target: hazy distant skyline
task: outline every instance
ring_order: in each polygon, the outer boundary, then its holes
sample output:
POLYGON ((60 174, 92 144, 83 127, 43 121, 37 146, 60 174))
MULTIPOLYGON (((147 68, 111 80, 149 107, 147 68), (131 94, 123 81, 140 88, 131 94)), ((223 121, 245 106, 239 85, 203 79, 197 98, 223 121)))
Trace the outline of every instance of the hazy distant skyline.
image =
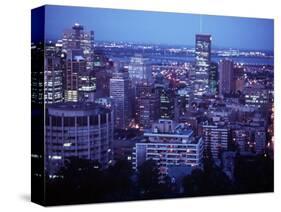
POLYGON ((144 43, 193 46, 195 43, 195 34, 203 33, 212 35, 212 46, 223 48, 235 48, 242 49, 265 50, 273 51, 274 45, 274 23, 273 19, 242 18, 236 17, 200 15, 192 14, 161 12, 140 11, 132 10, 108 9, 82 7, 52 6, 46 6, 45 25, 45 31, 46 39, 57 39, 61 38, 64 30, 72 27, 74 23, 79 23, 84 26, 86 30, 93 30, 95 33, 95 40, 144 43))

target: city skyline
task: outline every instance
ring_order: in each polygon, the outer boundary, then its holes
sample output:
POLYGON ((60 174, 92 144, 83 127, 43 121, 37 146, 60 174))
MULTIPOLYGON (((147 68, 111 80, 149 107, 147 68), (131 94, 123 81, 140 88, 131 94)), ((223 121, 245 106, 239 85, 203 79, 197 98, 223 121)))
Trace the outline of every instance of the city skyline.
POLYGON ((46 12, 46 21, 45 25, 46 33, 46 39, 55 40, 59 38, 63 30, 67 29, 70 24, 79 23, 87 27, 86 30, 95 30, 95 40, 102 41, 130 42, 169 45, 180 45, 193 46, 195 42, 194 37, 195 34, 212 34, 212 39, 213 47, 220 48, 231 48, 256 50, 273 51, 274 46, 274 42, 272 38, 274 32, 273 27, 274 23, 273 19, 266 19, 219 16, 162 12, 137 11, 96 8, 87 8, 81 7, 75 8, 75 13, 73 7, 57 6, 45 6, 46 12))
MULTIPOLYGON (((118 15, 131 13, 136 15, 130 20, 135 26, 130 28, 127 21, 119 19, 120 34, 114 34, 110 20, 116 19, 116 14, 106 14, 105 9, 99 10, 103 13, 100 26, 94 26, 84 21, 67 18, 71 23, 65 29, 50 23, 61 35, 51 42, 43 35, 54 29, 48 28, 50 17, 47 7, 37 8, 34 17, 33 28, 39 23, 38 19, 43 18, 45 24, 39 26, 45 32, 38 35, 41 40, 36 40, 32 30, 31 59, 32 143, 32 173, 34 191, 39 192, 38 182, 45 186, 43 203, 49 205, 94 202, 122 201, 246 193, 269 192, 274 191, 273 163, 274 155, 274 54, 264 51, 229 49, 213 50, 218 38, 231 43, 234 36, 244 48, 253 45, 260 39, 250 42, 246 36, 259 31, 247 32, 245 37, 239 26, 232 30, 243 34, 227 35, 230 31, 219 24, 227 17, 221 17, 216 21, 218 36, 215 32, 204 34, 203 17, 185 14, 176 14, 180 19, 187 16, 200 18, 200 33, 189 32, 188 36, 192 35, 193 49, 185 48, 182 44, 179 48, 160 45, 137 45, 125 43, 119 43, 118 38, 123 37, 124 29, 129 29, 127 38, 134 37, 137 32, 144 29, 141 23, 137 25, 135 20, 148 14, 155 21, 151 26, 156 33, 139 34, 136 38, 143 40, 152 35, 151 39, 167 30, 171 32, 158 38, 170 43, 169 39, 180 42, 176 37, 186 35, 173 28, 163 18, 164 28, 157 24, 161 15, 166 14, 169 20, 175 14, 118 10, 118 15), (115 38, 113 42, 96 42, 100 32, 105 41, 104 29, 115 38)), ((85 16, 89 20, 94 17, 86 13, 78 15, 82 8, 74 8, 76 17, 85 16)), ((252 28, 263 28, 261 23, 258 27, 251 23, 252 28)), ((66 13, 70 12, 67 6, 66 13)), ((97 9, 91 9, 96 13, 97 9)))

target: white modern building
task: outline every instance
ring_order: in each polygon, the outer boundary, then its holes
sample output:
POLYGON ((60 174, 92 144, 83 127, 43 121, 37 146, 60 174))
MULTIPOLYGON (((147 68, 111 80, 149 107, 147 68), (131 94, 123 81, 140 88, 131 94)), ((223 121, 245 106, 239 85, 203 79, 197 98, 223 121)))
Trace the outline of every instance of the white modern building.
POLYGON ((158 123, 154 123, 151 130, 143 132, 146 139, 146 141, 136 143, 133 154, 133 168, 136 169, 145 161, 151 159, 157 161, 159 166, 160 174, 166 175, 168 172, 169 166, 202 166, 203 150, 203 141, 201 137, 195 137, 192 130, 184 124, 175 124, 172 120, 160 119, 158 123))

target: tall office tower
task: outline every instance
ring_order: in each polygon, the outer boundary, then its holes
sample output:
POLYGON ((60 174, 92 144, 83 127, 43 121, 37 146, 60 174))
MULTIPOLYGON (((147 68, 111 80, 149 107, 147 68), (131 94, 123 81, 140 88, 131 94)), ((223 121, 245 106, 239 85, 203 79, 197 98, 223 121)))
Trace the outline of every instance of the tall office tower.
POLYGON ((143 82, 139 82, 136 86, 136 94, 135 109, 136 113, 135 114, 135 118, 136 122, 141 130, 149 128, 151 128, 152 124, 155 120, 159 118, 159 97, 157 93, 155 92, 154 85, 145 81, 143 82))
POLYGON ((44 44, 42 43, 33 43, 31 47, 31 59, 32 57, 31 64, 31 100, 32 104, 39 105, 44 104, 44 44))
POLYGON ((75 23, 75 24, 72 28, 65 31, 63 35, 62 42, 63 50, 66 52, 74 50, 82 50, 82 55, 85 59, 86 63, 86 69, 88 70, 92 70, 93 68, 93 64, 94 44, 94 32, 92 31, 85 31, 83 26, 78 23, 75 23))
POLYGON ((195 51, 196 58, 194 82, 194 95, 199 96, 208 92, 209 90, 209 75, 211 59, 211 35, 196 34, 196 38, 195 51))
POLYGON ((61 54, 61 52, 57 50, 56 46, 52 44, 46 44, 45 47, 45 65, 44 76, 45 80, 44 85, 45 89, 44 91, 45 97, 44 97, 46 105, 47 104, 57 103, 63 101, 63 66, 64 54, 61 54))
POLYGON ((104 108, 92 103, 73 103, 70 102, 66 103, 60 103, 48 105, 47 108, 45 123, 46 129, 45 139, 46 159, 45 157, 47 171, 49 175, 56 175, 59 170, 69 158, 76 157, 94 161, 98 161, 105 169, 112 161, 112 154, 113 128, 113 114, 111 110, 104 108))
POLYGON ((113 100, 114 118, 114 123, 116 128, 122 129, 126 129, 129 125, 131 116, 131 112, 130 107, 131 109, 129 98, 130 100, 130 82, 128 72, 124 71, 122 72, 114 72, 112 77, 110 80, 110 96, 113 100))
POLYGON ((148 63, 148 59, 143 58, 142 55, 138 54, 135 55, 135 56, 131 58, 128 67, 129 76, 132 81, 133 85, 134 85, 140 81, 146 80, 146 81, 150 82, 152 78, 152 72, 150 64, 148 63))
POLYGON ((66 86, 66 61, 67 55, 66 51, 63 50, 63 45, 62 40, 57 40, 56 44, 55 42, 55 47, 56 51, 60 57, 60 64, 62 71, 62 81, 63 95, 63 99, 64 101, 66 86))
POLYGON ((170 90, 166 89, 162 89, 160 92, 160 118, 163 119, 173 119, 174 117, 174 113, 175 101, 174 103, 175 96, 174 92, 170 90))
POLYGON ((160 174, 164 175, 168 174, 170 168, 177 166, 181 166, 181 171, 193 166, 202 166, 203 150, 203 140, 201 137, 197 137, 193 135, 193 131, 186 125, 182 124, 176 124, 171 120, 167 120, 159 119, 158 123, 154 123, 151 130, 145 132, 144 137, 148 140, 136 143, 134 148, 133 161, 133 168, 136 169, 141 166, 144 161, 151 159, 156 161, 159 167, 160 174))
POLYGON ((77 102, 79 98, 78 94, 79 88, 79 81, 80 75, 81 73, 85 73, 86 69, 86 63, 85 59, 76 51, 75 50, 71 51, 68 51, 67 57, 66 60, 66 71, 65 78, 66 76, 65 95, 65 101, 68 102, 77 102))
POLYGON ((219 159, 221 155, 222 151, 224 151, 228 150, 229 136, 229 130, 226 126, 222 125, 203 125, 203 131, 204 149, 204 153, 207 158, 219 159))
POLYGON ((140 124, 140 98, 149 95, 152 91, 152 85, 144 81, 145 82, 140 82, 136 84, 135 89, 135 111, 134 109, 135 115, 134 113, 135 120, 137 124, 140 124))
POLYGON ((210 65, 209 78, 209 87, 210 93, 214 95, 218 94, 218 67, 217 63, 213 63, 213 61, 210 65))
POLYGON ((219 72, 219 91, 220 95, 229 94, 230 94, 235 91, 235 86, 234 69, 234 65, 232 60, 226 59, 224 59, 220 61, 218 66, 219 72))
POLYGON ((137 83, 135 87, 135 101, 136 105, 135 112, 135 118, 138 123, 139 121, 139 111, 138 102, 140 101, 138 101, 140 97, 145 96, 152 92, 153 88, 154 85, 150 83, 146 82, 148 81, 143 81, 138 83, 137 83))

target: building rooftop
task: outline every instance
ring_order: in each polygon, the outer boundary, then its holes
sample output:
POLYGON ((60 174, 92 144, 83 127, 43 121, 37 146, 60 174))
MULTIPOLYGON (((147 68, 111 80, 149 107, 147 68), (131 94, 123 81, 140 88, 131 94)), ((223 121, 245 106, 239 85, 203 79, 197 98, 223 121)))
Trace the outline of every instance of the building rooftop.
POLYGON ((139 143, 143 143, 158 142, 159 139, 154 140, 153 137, 155 138, 156 137, 163 138, 163 142, 172 143, 181 143, 196 144, 200 141, 201 137, 196 137, 191 127, 184 123, 176 124, 171 120, 158 119, 158 123, 153 123, 152 129, 148 129, 144 130, 144 135, 146 138, 146 140, 139 143))
POLYGON ((153 135, 177 136, 181 136, 188 137, 192 136, 193 132, 193 130, 187 125, 183 123, 179 124, 176 123, 171 120, 161 119, 159 119, 158 122, 153 124, 151 129, 145 129, 144 132, 145 135, 153 135))
POLYGON ((46 105, 46 107, 48 111, 49 114, 56 115, 66 115, 70 116, 89 115, 95 115, 103 113, 109 113, 110 111, 110 109, 105 108, 100 105, 95 103, 85 102, 67 102, 65 103, 58 103, 46 105))

